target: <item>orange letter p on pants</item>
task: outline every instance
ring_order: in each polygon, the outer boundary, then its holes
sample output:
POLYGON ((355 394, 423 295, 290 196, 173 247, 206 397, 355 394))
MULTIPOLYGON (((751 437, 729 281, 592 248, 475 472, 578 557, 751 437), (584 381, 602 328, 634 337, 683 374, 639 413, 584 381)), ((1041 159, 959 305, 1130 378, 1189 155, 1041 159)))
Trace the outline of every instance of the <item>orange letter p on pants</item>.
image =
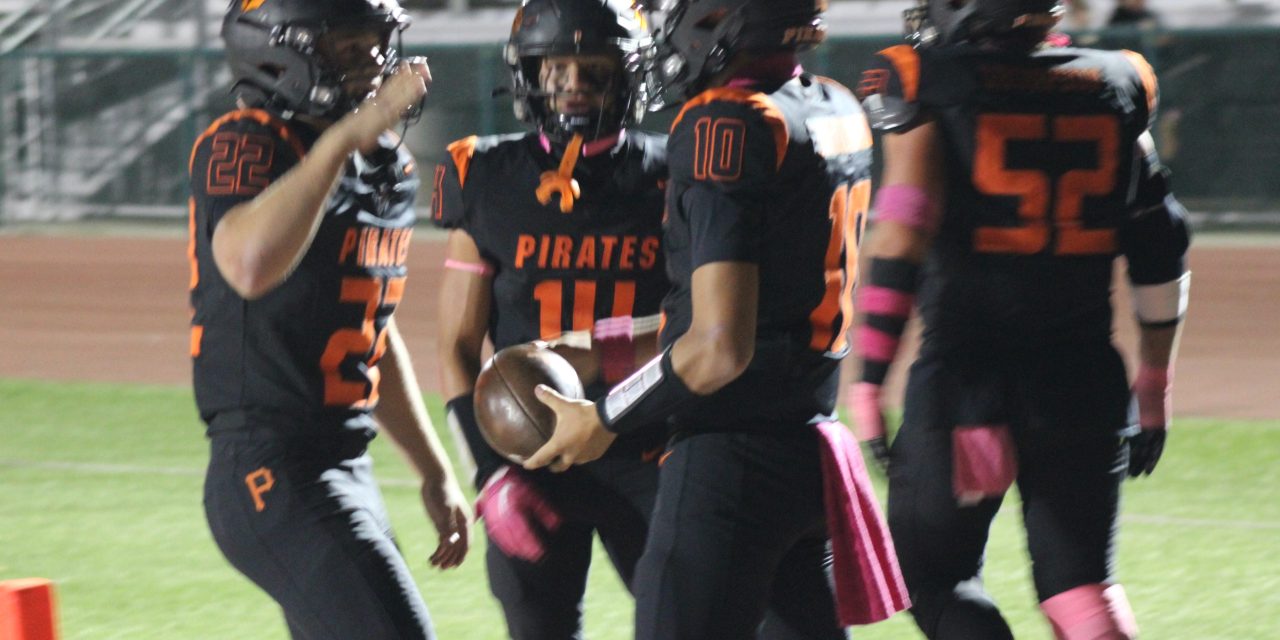
POLYGON ((274 478, 271 470, 265 467, 262 467, 250 473, 245 478, 245 482, 252 498, 254 502, 256 511, 261 513, 265 508, 265 503, 262 496, 269 491, 274 485, 274 478))

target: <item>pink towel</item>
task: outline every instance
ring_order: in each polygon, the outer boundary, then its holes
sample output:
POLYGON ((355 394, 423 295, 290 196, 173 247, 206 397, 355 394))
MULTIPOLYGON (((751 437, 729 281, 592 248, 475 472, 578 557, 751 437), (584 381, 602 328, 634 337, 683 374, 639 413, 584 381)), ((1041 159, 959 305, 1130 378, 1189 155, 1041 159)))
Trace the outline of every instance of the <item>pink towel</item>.
POLYGON ((955 428, 952 433, 953 455, 953 492, 961 506, 973 505, 985 499, 1001 496, 1009 489, 1016 478, 1018 467, 1014 444, 1007 425, 963 425, 955 428))
POLYGON ((843 626, 870 624, 881 621, 911 606, 898 563, 894 547, 865 467, 859 446, 846 427, 837 421, 816 425, 820 434, 822 466, 828 527, 833 549, 835 596, 838 619, 843 626))

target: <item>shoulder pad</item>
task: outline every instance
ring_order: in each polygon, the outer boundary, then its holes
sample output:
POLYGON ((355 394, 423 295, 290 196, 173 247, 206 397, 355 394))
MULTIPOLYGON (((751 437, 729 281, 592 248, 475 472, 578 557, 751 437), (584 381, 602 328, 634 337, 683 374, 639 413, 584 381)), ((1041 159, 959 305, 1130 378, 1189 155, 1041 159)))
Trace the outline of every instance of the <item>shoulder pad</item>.
POLYGON ((458 176, 459 186, 464 186, 471 159, 475 153, 478 137, 473 135, 456 141, 447 146, 447 150, 451 157, 458 176))
POLYGON ((295 157, 295 162, 303 157, 306 151, 305 146, 300 136, 289 127, 289 123, 261 109, 239 109, 225 114, 212 122, 204 132, 198 137, 193 145, 189 161, 189 172, 193 170, 195 161, 202 144, 217 134, 263 135, 268 136, 276 142, 277 147, 283 146, 293 150, 295 157))
POLYGON ((862 104, 864 110, 867 115, 868 123, 873 130, 884 133, 897 133, 911 129, 919 122, 921 111, 917 103, 907 101, 901 98, 876 94, 872 94, 863 99, 862 104))
POLYGON ((1135 51, 1123 50, 1121 52, 1136 72, 1141 93, 1145 99, 1145 103, 1149 124, 1154 124, 1155 117, 1158 107, 1159 87, 1155 72, 1145 57, 1135 51))
POLYGON ((766 127, 773 142, 775 169, 782 166, 789 145, 790 133, 785 116, 772 99, 764 93, 743 88, 717 87, 703 92, 686 102, 672 123, 671 134, 674 139, 681 123, 692 125, 704 117, 715 119, 742 119, 743 115, 756 117, 743 120, 741 125, 746 130, 766 127))
POLYGON ((878 52, 867 69, 863 73, 858 85, 856 94, 866 112, 871 129, 882 132, 897 132, 907 130, 919 122, 921 111, 918 100, 921 67, 919 54, 913 47, 904 44, 891 47, 878 52))

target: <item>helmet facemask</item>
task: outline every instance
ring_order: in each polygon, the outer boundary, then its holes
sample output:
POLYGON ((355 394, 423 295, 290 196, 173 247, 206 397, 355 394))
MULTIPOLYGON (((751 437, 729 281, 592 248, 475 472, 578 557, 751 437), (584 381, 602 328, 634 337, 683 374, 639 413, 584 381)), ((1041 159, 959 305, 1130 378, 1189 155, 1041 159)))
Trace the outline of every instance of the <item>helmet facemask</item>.
POLYGON ((519 77, 515 82, 516 113, 523 120, 535 122, 549 138, 563 143, 576 134, 589 141, 617 131, 630 123, 638 121, 635 108, 636 94, 631 88, 621 52, 586 54, 553 54, 519 58, 519 77))
POLYGON ((316 47, 317 67, 320 71, 318 86, 333 92, 337 95, 335 105, 347 112, 352 110, 375 92, 381 85, 382 81, 394 71, 399 58, 398 47, 392 45, 393 31, 386 29, 371 29, 355 27, 341 27, 319 34, 316 47))
POLYGON ((647 18, 622 0, 525 0, 513 23, 510 39, 504 50, 504 58, 511 72, 514 112, 520 120, 534 124, 551 140, 564 143, 577 134, 589 141, 610 134, 640 121, 648 98, 640 79, 641 55, 649 40, 647 18))

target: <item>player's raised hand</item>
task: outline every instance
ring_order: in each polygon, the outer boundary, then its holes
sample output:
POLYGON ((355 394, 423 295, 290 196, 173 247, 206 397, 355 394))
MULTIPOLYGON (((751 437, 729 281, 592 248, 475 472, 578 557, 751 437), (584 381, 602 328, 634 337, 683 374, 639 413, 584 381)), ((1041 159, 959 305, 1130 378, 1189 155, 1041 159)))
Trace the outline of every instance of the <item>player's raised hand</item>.
POLYGON ((424 507, 439 537, 438 546, 430 558, 431 565, 441 569, 448 569, 461 565, 469 550, 472 515, 469 505, 456 481, 451 480, 446 482, 423 482, 420 492, 424 507))
POLYGON ((535 389, 536 397, 556 414, 556 426, 549 440, 524 463, 524 467, 531 470, 547 466, 553 471, 561 472, 576 464, 586 463, 601 457, 617 436, 605 429, 597 413, 595 404, 588 401, 569 399, 545 385, 538 385, 535 389))
POLYGON ((368 152, 375 148, 379 137, 407 117, 424 99, 432 82, 432 77, 425 58, 418 57, 404 61, 373 95, 368 98, 355 110, 340 120, 336 126, 340 126, 353 147, 363 152, 368 152))
POLYGON ((887 474, 890 461, 889 447, 887 441, 885 421, 881 407, 881 385, 864 382, 851 385, 847 402, 854 421, 855 432, 858 438, 871 455, 877 467, 887 474))

